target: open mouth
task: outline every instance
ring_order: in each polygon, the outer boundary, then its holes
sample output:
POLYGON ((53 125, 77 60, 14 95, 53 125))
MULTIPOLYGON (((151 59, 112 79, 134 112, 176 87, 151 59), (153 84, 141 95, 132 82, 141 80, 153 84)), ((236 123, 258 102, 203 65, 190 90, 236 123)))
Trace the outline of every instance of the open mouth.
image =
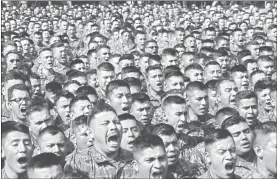
POLYGON ((248 84, 242 84, 243 89, 244 88, 248 88, 248 84))
POLYGON ((26 107, 21 107, 20 110, 21 113, 26 113, 26 109, 27 111, 26 107))
POLYGON ((108 137, 108 143, 110 143, 112 145, 116 145, 116 147, 119 143, 118 140, 119 138, 118 134, 115 134, 108 137))
POLYGON ((162 172, 160 171, 156 172, 153 172, 152 174, 153 178, 162 178, 162 172))
POLYGON ((250 147, 250 143, 248 142, 246 142, 241 145, 241 146, 245 148, 249 148, 250 147))
POLYGON ((230 99, 230 104, 235 104, 235 99, 230 99))
POLYGON ((157 83, 157 86, 160 87, 163 85, 161 83, 157 83))
POLYGON ((129 140, 128 145, 133 145, 134 141, 134 140, 130 141, 129 140))
POLYGON ((129 111, 129 107, 127 106, 126 106, 121 109, 124 111, 129 111))
POLYGON ((225 169, 228 171, 233 171, 233 170, 235 166, 235 164, 231 162, 229 164, 228 162, 225 166, 225 169))
POLYGON ((28 158, 26 157, 21 157, 17 159, 18 163, 22 165, 23 165, 27 164, 28 158))

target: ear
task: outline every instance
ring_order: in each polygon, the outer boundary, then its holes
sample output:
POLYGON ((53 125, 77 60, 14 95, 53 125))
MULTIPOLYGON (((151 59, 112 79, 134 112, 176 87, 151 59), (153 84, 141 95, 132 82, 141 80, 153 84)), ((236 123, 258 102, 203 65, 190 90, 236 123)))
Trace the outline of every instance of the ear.
POLYGON ((106 100, 106 104, 112 105, 111 104, 111 103, 109 99, 106 100))
MULTIPOLYGON (((2 93, 5 97, 6 98, 5 94, 6 95, 5 85, 4 87, 3 85, 2 89, 2 93)), ((6 99, 5 98, 5 100, 6 100, 6 99)))
POLYGON ((262 147, 259 145, 254 145, 253 148, 256 155, 260 158, 264 157, 263 156, 263 147, 262 147))
POLYGON ((210 164, 211 164, 210 155, 208 152, 205 152, 204 156, 207 163, 210 164))
POLYGON ((137 171, 138 172, 139 171, 138 168, 138 164, 136 160, 134 160, 133 159, 132 164, 136 172, 137 171))
POLYGON ((10 112, 12 109, 12 107, 11 102, 6 103, 8 104, 7 107, 10 112))
MULTIPOLYGON (((1 157, 1 158, 5 158, 5 155, 4 150, 2 145, 1 150, 1 154, 2 152, 1 157)), ((2 142, 3 142, 3 141, 2 140, 2 142)))

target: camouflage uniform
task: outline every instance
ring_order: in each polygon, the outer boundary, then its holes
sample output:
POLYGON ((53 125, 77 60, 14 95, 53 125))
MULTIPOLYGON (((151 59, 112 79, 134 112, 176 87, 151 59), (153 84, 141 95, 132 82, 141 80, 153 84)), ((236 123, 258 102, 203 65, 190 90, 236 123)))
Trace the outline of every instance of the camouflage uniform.
POLYGON ((46 84, 53 81, 63 84, 66 79, 67 78, 63 75, 53 70, 50 70, 51 74, 49 75, 48 73, 47 77, 42 71, 42 67, 41 69, 40 67, 36 73, 37 74, 40 76, 41 82, 41 87, 43 92, 45 89, 46 84))
POLYGON ((169 167, 168 170, 167 177, 165 178, 172 178, 178 179, 187 178, 191 178, 195 177, 199 175, 199 171, 195 165, 189 162, 182 159, 179 159, 177 163, 173 166, 169 167))
POLYGON ((235 170, 235 174, 243 178, 246 178, 244 177, 249 176, 249 174, 253 173, 254 169, 254 163, 256 163, 256 155, 255 157, 253 153, 253 161, 247 162, 249 161, 242 161, 242 158, 241 160, 239 156, 238 159, 236 163, 235 170))
MULTIPOLYGON (((212 177, 210 171, 209 170, 202 175, 196 178, 201 179, 216 179, 212 177)), ((236 175, 235 173, 233 177, 231 178, 233 179, 241 179, 241 177, 236 175)))
POLYGON ((246 176, 244 177, 247 179, 266 179, 266 177, 261 173, 259 171, 256 165, 255 164, 253 172, 246 176))
POLYGON ((65 171, 77 170, 90 178, 132 178, 136 176, 136 172, 133 167, 132 163, 133 157, 132 159, 132 154, 123 149, 119 149, 119 153, 117 157, 113 160, 109 160, 93 147, 91 147, 83 151, 77 152, 73 154, 73 157, 66 157, 65 171))
POLYGON ((204 174, 208 169, 208 163, 206 163, 205 156, 205 146, 204 142, 200 142, 202 143, 199 143, 196 147, 191 150, 190 155, 190 162, 191 162, 197 165, 199 170, 201 174, 204 174))
POLYGON ((53 70, 58 73, 63 74, 61 75, 66 75, 66 72, 70 70, 67 66, 61 64, 56 62, 54 62, 53 70))
POLYGON ((151 123, 154 125, 161 123, 166 123, 167 120, 166 119, 165 115, 164 115, 162 107, 161 106, 155 109, 151 123))
POLYGON ((272 109, 270 112, 266 112, 263 108, 264 107, 259 106, 259 113, 257 118, 259 121, 263 123, 263 122, 272 121, 276 121, 276 118, 272 109))

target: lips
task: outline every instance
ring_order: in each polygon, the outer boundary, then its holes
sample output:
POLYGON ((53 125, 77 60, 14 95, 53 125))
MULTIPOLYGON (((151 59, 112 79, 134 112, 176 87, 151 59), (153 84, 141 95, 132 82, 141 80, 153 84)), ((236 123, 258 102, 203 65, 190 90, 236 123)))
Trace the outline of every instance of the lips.
POLYGON ((128 112, 129 110, 129 106, 124 106, 122 109, 123 111, 128 112))
POLYGON ((244 148, 249 148, 250 146, 250 142, 244 142, 244 143, 240 145, 244 148))
POLYGON ((153 178, 161 178, 159 179, 163 178, 163 172, 161 171, 156 171, 152 173, 153 178))
POLYGON ((17 160, 19 164, 23 167, 27 167, 27 163, 28 159, 26 156, 21 156, 23 157, 19 157, 17 160))
POLYGON ((235 101, 236 100, 232 98, 231 100, 230 98, 230 104, 235 105, 236 105, 235 101))
POLYGON ((20 112, 23 114, 26 114, 26 110, 27 110, 25 106, 24 106, 20 108, 20 112))
POLYGON ((117 134, 111 134, 108 138, 107 140, 109 144, 113 147, 115 147, 119 146, 120 142, 119 144, 119 135, 117 134))
POLYGON ((236 165, 232 162, 229 162, 225 164, 225 168, 228 173, 233 173, 235 166, 236 165))

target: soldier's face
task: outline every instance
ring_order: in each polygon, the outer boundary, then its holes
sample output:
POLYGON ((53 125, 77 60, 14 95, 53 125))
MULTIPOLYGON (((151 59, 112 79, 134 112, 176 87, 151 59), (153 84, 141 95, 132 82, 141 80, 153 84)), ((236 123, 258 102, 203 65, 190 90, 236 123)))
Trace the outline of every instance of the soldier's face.
POLYGON ((89 126, 92 130, 92 131, 94 138, 94 144, 97 148, 99 150, 104 153, 109 154, 116 152, 120 147, 121 140, 122 136, 122 126, 117 116, 114 112, 110 111, 106 112, 102 112, 95 115, 93 121, 92 119, 89 125, 89 126))
POLYGON ((165 87, 167 91, 170 90, 174 89, 178 89, 179 90, 184 89, 184 78, 180 76, 172 76, 172 77, 166 80, 165 81, 165 87))
POLYGON ((164 107, 164 111, 167 121, 169 125, 173 126, 176 131, 176 133, 180 133, 183 129, 186 119, 186 117, 185 117, 187 109, 185 104, 170 104, 164 107))
POLYGON ((132 98, 130 91, 130 89, 126 87, 119 87, 116 89, 114 89, 108 98, 109 101, 111 106, 115 109, 118 115, 129 112, 132 98))
POLYGON ((107 85, 113 80, 115 76, 115 72, 113 71, 99 71, 98 74, 99 82, 99 86, 102 90, 106 90, 107 85))
POLYGON ((147 179, 161 178, 165 178, 166 174, 167 174, 168 166, 167 155, 165 149, 161 146, 156 146, 158 147, 150 148, 150 147, 139 152, 137 159, 138 167, 139 175, 138 173, 138 178, 142 179, 149 178, 147 179), (151 159, 153 160, 148 160, 151 159))
POLYGON ((25 172, 26 172, 28 163, 32 157, 33 151, 33 147, 31 139, 29 135, 21 132, 15 131, 8 133, 2 142, 2 151, 5 157, 5 165, 10 167, 11 170, 17 174, 21 174, 25 172))
POLYGON ((218 177, 223 178, 229 178, 233 177, 237 156, 236 151, 236 146, 233 139, 230 136, 226 138, 218 141, 212 144, 208 148, 206 155, 206 160, 209 161, 210 165, 210 170, 212 170, 218 177))
POLYGON ((239 91, 248 90, 249 84, 248 73, 246 72, 236 72, 232 75, 234 82, 235 82, 237 87, 239 91))
POLYGON ((153 70, 149 71, 148 78, 148 82, 151 88, 155 91, 157 91, 157 92, 162 90, 163 88, 163 78, 162 71, 159 69, 155 69, 157 70, 153 70))
POLYGON ((236 148, 236 154, 240 156, 240 155, 244 155, 251 151, 253 146, 253 140, 254 138, 253 131, 251 130, 246 122, 239 122, 241 123, 228 127, 227 129, 232 135, 235 142, 236 148))
POLYGON ((179 142, 177 138, 176 134, 171 134, 173 135, 162 135, 160 136, 162 139, 165 146, 165 149, 167 154, 168 162, 168 166, 171 166, 177 163, 179 155, 180 155, 180 147, 179 142))
POLYGON ((248 99, 241 99, 237 107, 238 107, 238 111, 240 115, 241 116, 246 120, 249 126, 254 126, 256 124, 258 113, 258 102, 256 98, 252 98, 248 99))
POLYGON ((151 102, 147 101, 142 103, 138 102, 134 102, 131 106, 131 108, 130 113, 135 116, 136 120, 137 120, 143 124, 144 125, 149 125, 151 123, 150 118, 150 103, 151 102))
POLYGON ((139 126, 138 126, 136 121, 132 119, 128 120, 125 120, 121 121, 121 123, 123 130, 121 145, 121 149, 122 148, 128 151, 132 152, 133 144, 134 140, 139 136, 140 136, 140 130, 139 126))
POLYGON ((258 92, 257 93, 259 105, 263 108, 268 111, 272 110, 272 98, 270 93, 270 89, 266 88, 268 89, 264 89, 258 92))
POLYGON ((235 95, 237 94, 238 90, 234 82, 230 81, 225 81, 227 82, 224 82, 220 85, 219 90, 218 97, 220 102, 222 106, 227 107, 231 107, 235 108, 236 107, 235 100, 235 95))

